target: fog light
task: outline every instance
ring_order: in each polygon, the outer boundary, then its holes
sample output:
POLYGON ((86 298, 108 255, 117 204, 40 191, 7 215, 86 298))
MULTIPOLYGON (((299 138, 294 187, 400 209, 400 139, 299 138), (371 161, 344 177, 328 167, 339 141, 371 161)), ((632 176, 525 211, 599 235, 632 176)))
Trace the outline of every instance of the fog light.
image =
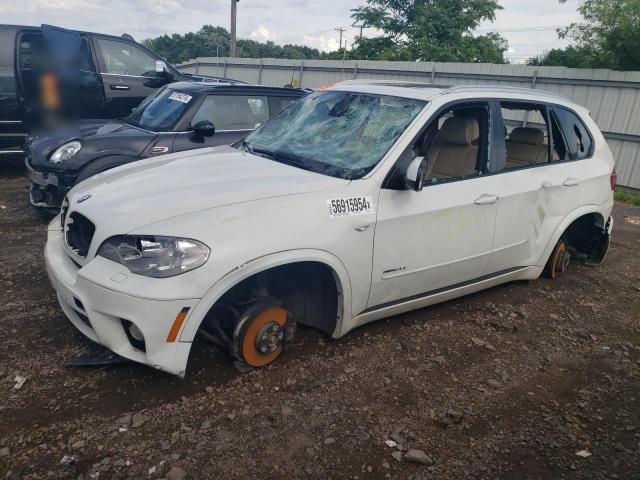
POLYGON ((144 337, 142 333, 138 327, 134 324, 130 322, 129 328, 129 332, 132 337, 136 340, 141 342, 144 341, 144 337))

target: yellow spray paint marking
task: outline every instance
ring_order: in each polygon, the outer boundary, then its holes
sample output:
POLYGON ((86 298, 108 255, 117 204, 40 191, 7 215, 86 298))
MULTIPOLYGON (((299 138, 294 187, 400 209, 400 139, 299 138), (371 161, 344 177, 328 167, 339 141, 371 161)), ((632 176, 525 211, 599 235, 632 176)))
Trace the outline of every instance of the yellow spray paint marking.
POLYGON ((445 239, 452 240, 454 239, 472 235, 474 232, 488 224, 488 220, 485 212, 475 212, 471 214, 465 214, 461 211, 458 210, 455 214, 451 214, 451 212, 443 212, 441 215, 440 222, 444 231, 442 232, 445 239))

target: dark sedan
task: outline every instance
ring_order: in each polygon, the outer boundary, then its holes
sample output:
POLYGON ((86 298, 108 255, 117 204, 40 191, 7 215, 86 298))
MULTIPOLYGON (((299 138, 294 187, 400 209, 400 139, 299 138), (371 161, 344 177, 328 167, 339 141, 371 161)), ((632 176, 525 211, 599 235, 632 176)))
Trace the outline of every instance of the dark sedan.
POLYGON ((241 139, 260 124, 309 92, 300 89, 244 85, 179 82, 168 85, 146 99, 126 119, 83 123, 50 136, 32 140, 27 145, 27 173, 31 182, 30 191, 31 202, 34 206, 47 209, 59 207, 65 195, 75 184, 100 172, 141 159, 173 152, 229 144, 241 139))

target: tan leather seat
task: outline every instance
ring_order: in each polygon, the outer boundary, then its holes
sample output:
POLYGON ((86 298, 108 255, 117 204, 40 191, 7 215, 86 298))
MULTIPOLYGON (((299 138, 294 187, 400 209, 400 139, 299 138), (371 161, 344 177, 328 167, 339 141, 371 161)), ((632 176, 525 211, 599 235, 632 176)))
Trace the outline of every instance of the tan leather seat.
POLYGON ((465 117, 451 117, 444 122, 427 154, 428 163, 426 175, 426 180, 439 179, 447 179, 473 175, 476 171, 478 152, 479 126, 476 119, 465 117))
POLYGON ((517 168, 546 162, 548 158, 548 147, 545 143, 545 138, 544 134, 541 130, 534 128, 518 127, 513 130, 506 142, 507 156, 506 168, 517 168))

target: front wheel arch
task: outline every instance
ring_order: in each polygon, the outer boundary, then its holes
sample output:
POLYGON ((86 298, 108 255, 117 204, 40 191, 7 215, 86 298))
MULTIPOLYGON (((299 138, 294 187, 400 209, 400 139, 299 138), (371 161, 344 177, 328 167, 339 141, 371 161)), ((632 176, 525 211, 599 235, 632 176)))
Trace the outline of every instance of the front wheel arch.
POLYGON ((350 320, 351 304, 351 284, 346 268, 338 258, 325 251, 309 249, 303 250, 294 250, 275 253, 246 262, 222 277, 211 287, 191 313, 181 332, 180 337, 180 342, 193 342, 196 335, 206 315, 222 296, 246 279, 273 268, 296 263, 313 262, 325 265, 332 273, 338 293, 338 305, 334 331, 329 333, 333 338, 338 338, 344 334, 345 325, 350 320))
POLYGON ((139 158, 123 155, 109 155, 95 159, 81 169, 76 179, 75 185, 99 173, 139 160, 139 158))

